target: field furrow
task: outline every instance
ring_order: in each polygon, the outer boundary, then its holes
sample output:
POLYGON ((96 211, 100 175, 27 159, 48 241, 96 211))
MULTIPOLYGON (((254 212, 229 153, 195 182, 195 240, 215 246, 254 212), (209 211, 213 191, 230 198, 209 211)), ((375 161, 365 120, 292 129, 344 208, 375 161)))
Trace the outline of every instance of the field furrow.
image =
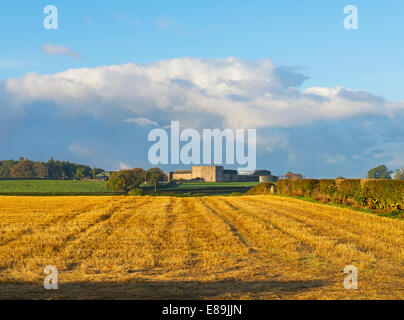
POLYGON ((172 197, 129 197, 121 196, 99 197, 0 197, 0 298, 69 299, 84 298, 163 299, 310 299, 326 298, 333 299, 404 299, 404 222, 355 211, 275 196, 209 197, 182 198, 172 197), (58 268, 60 289, 51 291, 45 290, 42 284, 44 277, 43 268, 47 265, 54 265, 58 268), (346 290, 343 285, 344 269, 348 265, 354 265, 359 271, 359 290, 346 290))
MULTIPOLYGON (((396 257, 398 248, 404 257, 404 245, 402 241, 404 230, 396 229, 392 235, 386 235, 379 231, 364 234, 358 231, 359 226, 351 224, 345 219, 343 220, 344 224, 339 223, 335 221, 335 214, 332 218, 318 212, 305 210, 301 207, 295 208, 289 208, 273 202, 269 202, 262 199, 245 199, 246 202, 265 210, 270 208, 271 212, 291 218, 312 229, 312 233, 322 234, 328 237, 337 239, 343 243, 352 243, 356 245, 358 249, 365 252, 372 251, 377 257, 385 257, 387 256, 396 257)), ((362 213, 357 213, 365 217, 370 214, 362 213)))

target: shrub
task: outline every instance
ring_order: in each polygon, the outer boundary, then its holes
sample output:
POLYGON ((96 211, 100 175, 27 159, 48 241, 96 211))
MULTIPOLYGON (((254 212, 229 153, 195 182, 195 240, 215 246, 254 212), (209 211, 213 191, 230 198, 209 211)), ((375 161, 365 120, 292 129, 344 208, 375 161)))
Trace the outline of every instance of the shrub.
POLYGON ((305 179, 301 180, 298 180, 294 181, 296 186, 296 191, 300 194, 298 195, 307 196, 313 196, 314 194, 317 190, 319 184, 319 180, 315 179, 305 179))
MULTIPOLYGON (((286 195, 306 196, 310 196, 318 200, 326 202, 329 201, 351 205, 356 204, 362 207, 367 207, 371 209, 387 210, 401 212, 404 210, 404 181, 387 179, 385 180, 377 179, 373 180, 347 179, 339 179, 335 180, 327 179, 320 180, 310 179, 302 180, 279 180, 277 184, 277 189, 278 193, 286 195)), ((256 193, 247 193, 251 195, 256 193)))
MULTIPOLYGON (((270 194, 271 192, 271 187, 275 185, 274 183, 262 183, 253 187, 244 194, 249 195, 255 195, 270 194)), ((237 192, 233 192, 231 195, 240 194, 237 192)))
POLYGON ((277 185, 276 183, 277 193, 282 194, 289 195, 291 191, 290 188, 289 183, 292 181, 287 179, 281 179, 283 180, 278 180, 277 185))
POLYGON ((319 180, 313 179, 303 179, 301 180, 279 180, 277 184, 277 189, 278 193, 287 195, 302 196, 313 196, 318 187, 319 180))
POLYGON ((139 186, 143 182, 144 176, 144 169, 135 168, 130 170, 122 170, 113 173, 107 182, 106 185, 107 188, 118 192, 126 192, 139 186))
POLYGON ((364 204, 370 208, 379 209, 400 210, 404 210, 404 181, 396 180, 361 180, 362 191, 362 195, 364 199, 364 204))
POLYGON ((184 193, 176 194, 176 197, 188 197, 192 196, 192 194, 188 192, 186 193, 184 193))
POLYGON ((334 199, 336 194, 337 189, 335 180, 329 179, 321 179, 319 182, 317 190, 315 192, 315 196, 328 201, 334 199))
POLYGON ((299 191, 299 181, 297 180, 289 180, 288 185, 289 193, 287 194, 291 195, 296 196, 302 195, 302 193, 303 192, 299 191))
POLYGON ((141 196, 145 194, 143 190, 138 188, 131 190, 127 193, 131 196, 141 196))
POLYGON ((360 179, 346 179, 342 180, 336 180, 336 185, 335 200, 342 203, 349 204, 350 202, 354 202, 358 203, 363 204, 362 192, 360 179))

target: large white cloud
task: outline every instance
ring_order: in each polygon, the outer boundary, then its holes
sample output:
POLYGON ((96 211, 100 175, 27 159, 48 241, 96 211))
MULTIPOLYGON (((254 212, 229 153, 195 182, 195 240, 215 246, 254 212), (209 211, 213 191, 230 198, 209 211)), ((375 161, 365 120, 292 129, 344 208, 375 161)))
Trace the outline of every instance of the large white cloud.
POLYGON ((287 127, 305 124, 320 120, 342 119, 362 115, 387 115, 391 117, 404 111, 403 103, 395 103, 370 93, 342 88, 313 87, 302 91, 300 87, 306 78, 298 69, 277 66, 270 60, 246 61, 236 58, 214 59, 186 58, 159 61, 148 64, 137 64, 133 63, 93 68, 72 69, 56 74, 42 75, 32 72, 20 78, 7 79, 4 84, 5 89, 20 106, 26 105, 39 100, 50 101, 69 112, 78 114, 87 113, 103 116, 110 114, 121 115, 123 119, 141 116, 163 123, 172 120, 189 119, 193 125, 199 121, 216 119, 224 126, 243 128, 278 127, 287 127))

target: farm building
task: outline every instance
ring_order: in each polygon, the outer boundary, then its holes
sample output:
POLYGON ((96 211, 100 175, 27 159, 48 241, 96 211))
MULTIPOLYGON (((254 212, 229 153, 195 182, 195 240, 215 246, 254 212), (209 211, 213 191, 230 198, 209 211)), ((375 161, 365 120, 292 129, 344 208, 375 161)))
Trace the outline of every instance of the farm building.
POLYGON ((267 170, 258 170, 251 172, 240 173, 236 170, 227 170, 222 166, 210 165, 208 166, 192 166, 192 169, 186 170, 180 170, 173 172, 169 172, 167 176, 169 181, 192 181, 215 182, 245 182, 252 181, 271 182, 276 181, 278 177, 271 175, 271 172, 267 170))
POLYGON ((295 174, 289 171, 284 175, 279 178, 281 179, 296 180, 300 180, 304 179, 304 177, 301 173, 295 174))
POLYGON ((95 179, 98 180, 102 180, 107 181, 110 177, 112 175, 113 171, 104 171, 100 173, 95 176, 95 179))

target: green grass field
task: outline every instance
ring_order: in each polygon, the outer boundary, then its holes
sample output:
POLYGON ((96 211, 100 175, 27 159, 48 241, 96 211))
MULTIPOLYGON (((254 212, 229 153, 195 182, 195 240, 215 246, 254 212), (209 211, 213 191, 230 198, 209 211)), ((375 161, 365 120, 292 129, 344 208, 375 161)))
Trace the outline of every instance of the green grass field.
MULTIPOLYGON (((243 193, 253 186, 259 183, 257 182, 226 182, 222 183, 194 182, 169 185, 161 185, 158 187, 157 194, 162 195, 179 195, 183 196, 208 195, 227 195, 235 193, 243 193)), ((155 194, 153 186, 144 186, 143 189, 146 193, 151 194, 155 194)))
MULTIPOLYGON (((101 181, 83 181, 61 180, 0 180, 0 195, 86 195, 93 195, 114 194, 116 193, 105 188, 105 182, 101 181)), ((219 194, 246 191, 246 188, 254 186, 258 182, 229 182, 227 183, 185 183, 177 185, 163 186, 159 187, 158 193, 176 192, 174 193, 204 192, 208 194, 219 194)), ((153 192, 154 186, 147 186, 146 190, 150 189, 149 192, 153 192)))
POLYGON ((105 187, 105 182, 101 181, 82 181, 60 180, 0 180, 0 194, 13 193, 104 193, 109 191, 105 187))
POLYGON ((200 189, 219 188, 223 188, 221 187, 229 188, 246 187, 250 187, 254 186, 258 184, 258 182, 218 182, 214 183, 210 182, 195 182, 191 183, 184 183, 177 185, 167 187, 167 189, 200 189))

